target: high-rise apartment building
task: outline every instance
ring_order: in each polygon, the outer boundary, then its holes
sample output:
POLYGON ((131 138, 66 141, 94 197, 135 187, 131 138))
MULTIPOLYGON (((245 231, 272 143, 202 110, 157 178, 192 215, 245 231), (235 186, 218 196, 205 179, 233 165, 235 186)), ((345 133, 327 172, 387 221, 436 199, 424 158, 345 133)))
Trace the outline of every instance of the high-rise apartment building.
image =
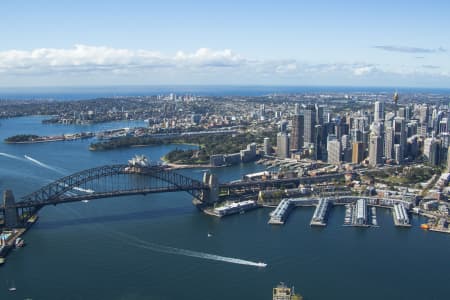
POLYGON ((304 119, 303 115, 294 115, 294 116, 292 120, 292 129, 290 141, 290 147, 291 151, 296 151, 300 150, 303 146, 304 124, 304 119))

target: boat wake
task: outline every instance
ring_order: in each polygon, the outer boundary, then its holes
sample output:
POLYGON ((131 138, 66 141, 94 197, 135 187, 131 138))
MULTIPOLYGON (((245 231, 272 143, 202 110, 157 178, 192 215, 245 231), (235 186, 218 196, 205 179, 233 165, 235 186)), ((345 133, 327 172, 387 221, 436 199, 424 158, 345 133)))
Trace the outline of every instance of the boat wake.
POLYGON ((64 175, 64 173, 57 169, 42 162, 38 161, 38 160, 31 157, 27 155, 24 155, 24 159, 25 158, 30 161, 42 167, 53 171, 58 173, 62 175, 64 175))
POLYGON ((255 262, 247 260, 236 258, 223 256, 202 252, 178 248, 156 244, 127 235, 123 235, 136 241, 131 243, 132 244, 138 247, 145 249, 163 253, 193 257, 202 259, 218 261, 236 264, 256 267, 263 268, 267 266, 267 264, 262 262, 255 262))
POLYGON ((203 259, 210 260, 225 262, 230 263, 250 266, 257 267, 266 267, 267 264, 260 262, 255 262, 236 258, 221 256, 213 254, 183 249, 153 244, 154 245, 142 245, 144 244, 139 245, 135 245, 145 249, 166 253, 169 254, 181 255, 203 259))
POLYGON ((24 160, 20 157, 6 153, 0 152, 0 156, 8 157, 9 158, 18 160, 22 161, 24 160))

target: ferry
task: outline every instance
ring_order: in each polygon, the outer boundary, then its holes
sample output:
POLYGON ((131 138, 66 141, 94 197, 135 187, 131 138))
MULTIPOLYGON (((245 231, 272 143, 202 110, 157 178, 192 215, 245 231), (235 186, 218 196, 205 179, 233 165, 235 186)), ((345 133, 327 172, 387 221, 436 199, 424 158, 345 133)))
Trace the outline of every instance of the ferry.
POLYGON ((241 213, 245 213, 246 210, 255 209, 253 208, 259 207, 258 206, 255 201, 251 200, 246 200, 248 201, 237 202, 225 205, 214 209, 215 216, 216 215, 220 217, 221 217, 232 214, 241 213))

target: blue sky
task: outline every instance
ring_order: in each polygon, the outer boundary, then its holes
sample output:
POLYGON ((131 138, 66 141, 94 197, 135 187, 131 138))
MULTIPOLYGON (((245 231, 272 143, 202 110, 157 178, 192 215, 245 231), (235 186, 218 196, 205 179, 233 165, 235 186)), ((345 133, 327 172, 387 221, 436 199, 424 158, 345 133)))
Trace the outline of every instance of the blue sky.
POLYGON ((27 1, 0 1, 0 86, 62 86, 131 84, 263 84, 286 85, 337 85, 450 87, 450 40, 448 32, 450 28, 450 1, 388 1, 384 0, 372 1, 203 1, 174 0, 156 1, 45 1, 41 0, 27 1))

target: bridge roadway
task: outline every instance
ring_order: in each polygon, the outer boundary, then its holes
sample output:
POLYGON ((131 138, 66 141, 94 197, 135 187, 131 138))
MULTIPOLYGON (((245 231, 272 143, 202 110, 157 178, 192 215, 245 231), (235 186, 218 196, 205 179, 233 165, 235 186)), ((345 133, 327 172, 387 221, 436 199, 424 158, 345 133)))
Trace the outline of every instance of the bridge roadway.
POLYGON ((257 180, 241 181, 226 183, 219 184, 219 188, 229 188, 231 189, 236 188, 236 189, 249 187, 250 188, 280 187, 284 185, 291 184, 297 184, 295 185, 322 182, 335 179, 339 179, 344 177, 345 173, 334 173, 332 174, 323 175, 307 177, 284 178, 280 179, 262 180, 257 180))
MULTIPOLYGON (((193 188, 189 187, 180 187, 172 186, 174 187, 158 188, 154 188, 126 190, 103 192, 88 193, 80 195, 68 196, 63 196, 56 199, 50 199, 42 201, 38 203, 34 202, 24 201, 17 202, 13 205, 9 205, 8 208, 14 207, 13 208, 20 209, 40 206, 53 205, 74 202, 86 200, 93 200, 97 199, 115 197, 135 195, 144 195, 154 193, 176 192, 181 191, 189 191, 193 188)), ((0 206, 0 211, 4 207, 0 206)))

